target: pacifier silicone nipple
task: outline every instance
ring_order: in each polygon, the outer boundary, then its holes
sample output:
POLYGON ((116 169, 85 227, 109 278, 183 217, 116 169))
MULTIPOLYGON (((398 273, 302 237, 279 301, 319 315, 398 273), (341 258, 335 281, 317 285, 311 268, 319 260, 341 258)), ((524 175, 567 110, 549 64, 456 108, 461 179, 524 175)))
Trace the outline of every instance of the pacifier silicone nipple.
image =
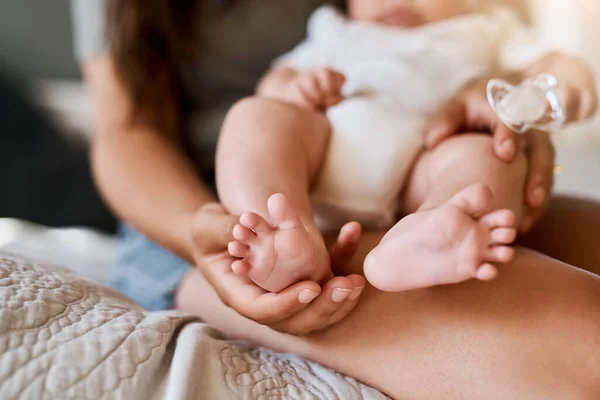
POLYGON ((554 76, 545 74, 524 80, 519 86, 513 86, 503 80, 495 79, 488 82, 487 89, 488 101, 497 115, 504 124, 517 133, 523 133, 532 128, 554 133, 561 128, 565 121, 565 113, 563 103, 557 90, 558 82, 554 76))

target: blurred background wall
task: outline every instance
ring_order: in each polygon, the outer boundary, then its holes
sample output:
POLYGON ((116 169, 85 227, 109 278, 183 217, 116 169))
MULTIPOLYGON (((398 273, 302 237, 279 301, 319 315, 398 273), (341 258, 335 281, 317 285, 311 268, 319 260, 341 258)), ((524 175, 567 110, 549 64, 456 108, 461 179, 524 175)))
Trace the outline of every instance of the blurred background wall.
POLYGON ((0 8, 0 219, 4 217, 17 218, 51 226, 87 226, 110 232, 115 230, 115 220, 103 204, 93 183, 89 165, 86 135, 91 132, 91 105, 80 80, 80 71, 73 54, 72 26, 69 0, 1 0, 0 8))
POLYGON ((1 0, 0 5, 0 65, 5 69, 9 69, 25 77, 52 79, 75 79, 80 77, 79 70, 73 56, 70 5, 69 0, 1 0))

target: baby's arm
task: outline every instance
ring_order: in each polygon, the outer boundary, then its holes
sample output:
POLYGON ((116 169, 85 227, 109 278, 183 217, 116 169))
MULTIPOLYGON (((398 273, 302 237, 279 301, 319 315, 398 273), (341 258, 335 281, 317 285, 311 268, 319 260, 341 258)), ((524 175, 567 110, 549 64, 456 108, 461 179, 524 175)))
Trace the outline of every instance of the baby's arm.
POLYGON ((328 68, 323 68, 307 71, 298 71, 291 67, 282 65, 275 67, 268 72, 259 83, 257 89, 257 95, 261 97, 271 98, 294 104, 311 111, 324 110, 340 102, 342 99, 341 89, 345 81, 344 75, 338 72, 328 68))
POLYGON ((567 118, 569 122, 581 121, 590 118, 595 113, 598 101, 596 90, 596 84, 593 72, 587 64, 582 60, 576 57, 570 56, 557 52, 552 52, 547 54, 523 70, 509 74, 509 77, 515 84, 527 78, 541 74, 549 74, 553 75, 558 79, 559 85, 559 92, 561 93, 567 114, 567 118))

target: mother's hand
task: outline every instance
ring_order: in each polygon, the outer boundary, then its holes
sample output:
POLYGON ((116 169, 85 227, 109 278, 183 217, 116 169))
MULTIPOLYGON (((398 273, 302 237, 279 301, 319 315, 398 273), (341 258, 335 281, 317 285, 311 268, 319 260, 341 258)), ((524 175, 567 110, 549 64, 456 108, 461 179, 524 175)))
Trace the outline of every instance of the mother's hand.
MULTIPOLYGON (((499 159, 510 163, 516 155, 520 145, 519 136, 503 124, 496 115, 487 100, 486 89, 488 79, 478 79, 471 83, 443 106, 428 128, 426 134, 426 146, 431 149, 450 136, 462 132, 491 132, 493 136, 493 142, 494 152, 499 159)), ((524 195, 527 208, 521 222, 520 231, 526 233, 542 215, 549 202, 553 183, 555 151, 548 134, 537 130, 532 130, 523 135, 525 148, 529 163, 527 180, 524 195)))
MULTIPOLYGON (((247 278, 235 274, 231 268, 232 258, 226 250, 228 243, 233 240, 232 231, 240 218, 227 214, 219 203, 212 203, 204 206, 197 212, 193 226, 194 258, 196 265, 215 289, 223 302, 231 307, 243 316, 282 332, 298 335, 302 335, 325 328, 339 321, 351 312, 357 303, 365 283, 365 278, 359 275, 341 276, 333 278, 322 287, 318 283, 311 281, 299 282, 278 293, 269 293, 247 278)), ((355 250, 359 232, 355 229, 342 229, 337 244, 332 250, 332 265, 348 261, 355 250)))

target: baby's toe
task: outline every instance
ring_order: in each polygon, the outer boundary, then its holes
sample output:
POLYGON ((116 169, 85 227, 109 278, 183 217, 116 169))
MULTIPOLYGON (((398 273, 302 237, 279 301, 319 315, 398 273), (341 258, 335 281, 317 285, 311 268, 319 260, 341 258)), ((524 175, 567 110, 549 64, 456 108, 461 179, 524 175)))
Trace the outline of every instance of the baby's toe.
POLYGON ((480 222, 485 225, 490 229, 505 227, 506 228, 510 228, 515 226, 516 220, 515 214, 510 210, 499 210, 488 214, 481 218, 480 222))
POLYGON ((480 266, 476 272, 476 277, 478 280, 485 281, 490 281, 496 278, 498 273, 496 267, 491 264, 487 263, 480 266))
POLYGON ((490 233, 490 240, 491 244, 495 245, 502 244, 511 244, 516 239, 517 233, 516 229, 512 228, 494 228, 490 233))
POLYGON ((240 218, 240 224, 245 227, 253 231, 258 235, 267 235, 272 232, 272 228, 270 224, 263 218, 257 214, 252 212, 248 212, 243 214, 240 218))
POLYGON ((496 246, 488 248, 487 253, 485 257, 486 260, 492 262, 498 262, 503 263, 511 261, 514 257, 515 251, 512 247, 506 246, 496 246))
POLYGON ((234 257, 241 258, 245 258, 250 255, 250 250, 249 246, 240 242, 237 241, 233 241, 228 244, 228 250, 230 254, 234 257))
POLYGON ((251 230, 244 226, 238 224, 234 227, 233 232, 233 236, 235 240, 241 242, 245 243, 250 244, 254 242, 256 238, 256 234, 251 230))

